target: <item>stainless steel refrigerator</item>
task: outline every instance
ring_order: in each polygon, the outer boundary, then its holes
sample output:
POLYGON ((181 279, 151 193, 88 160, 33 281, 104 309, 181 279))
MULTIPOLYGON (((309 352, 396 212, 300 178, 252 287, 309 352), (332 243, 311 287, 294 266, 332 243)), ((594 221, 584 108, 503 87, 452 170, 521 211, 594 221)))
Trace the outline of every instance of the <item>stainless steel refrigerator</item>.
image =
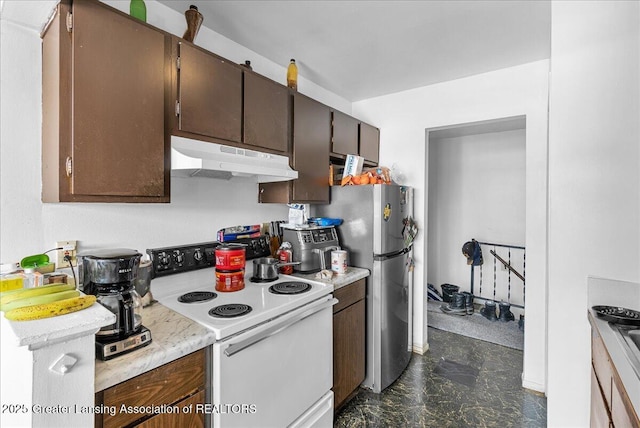
POLYGON ((363 385, 378 393, 395 381, 407 366, 411 355, 410 349, 412 294, 412 273, 410 268, 411 246, 405 235, 405 220, 413 215, 413 190, 404 185, 374 185, 334 186, 331 190, 331 203, 327 205, 313 205, 311 211, 314 216, 341 218, 345 221, 337 228, 340 245, 348 251, 348 265, 370 269, 371 274, 367 279, 366 306, 366 375, 363 385))

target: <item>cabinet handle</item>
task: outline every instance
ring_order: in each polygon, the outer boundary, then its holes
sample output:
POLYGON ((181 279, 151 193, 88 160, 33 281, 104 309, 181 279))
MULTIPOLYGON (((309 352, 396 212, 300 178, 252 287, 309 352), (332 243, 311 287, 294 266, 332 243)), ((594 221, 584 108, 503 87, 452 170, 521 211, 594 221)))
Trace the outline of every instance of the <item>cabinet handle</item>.
POLYGON ((65 21, 67 32, 70 33, 71 33, 73 29, 73 17, 72 13, 68 12, 66 18, 66 23, 65 21))
POLYGON ((67 156, 65 164, 65 169, 67 177, 71 177, 72 175, 72 158, 67 156))

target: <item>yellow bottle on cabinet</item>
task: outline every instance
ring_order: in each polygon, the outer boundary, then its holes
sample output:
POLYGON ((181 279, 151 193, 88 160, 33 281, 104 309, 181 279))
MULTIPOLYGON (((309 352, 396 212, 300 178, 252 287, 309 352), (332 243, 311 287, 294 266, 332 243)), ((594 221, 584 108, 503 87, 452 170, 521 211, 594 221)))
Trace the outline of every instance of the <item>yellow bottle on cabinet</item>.
POLYGON ((296 62, 295 64, 295 59, 291 59, 287 71, 287 86, 292 89, 297 90, 297 76, 298 72, 296 62))

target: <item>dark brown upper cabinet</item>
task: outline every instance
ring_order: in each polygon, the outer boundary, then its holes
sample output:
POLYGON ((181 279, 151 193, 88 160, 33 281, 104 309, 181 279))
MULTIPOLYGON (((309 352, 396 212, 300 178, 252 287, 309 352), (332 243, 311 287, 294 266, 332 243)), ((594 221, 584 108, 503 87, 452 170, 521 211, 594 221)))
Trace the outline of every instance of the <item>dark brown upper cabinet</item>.
POLYGON ((332 111, 332 146, 331 150, 332 154, 343 155, 354 154, 358 154, 358 120, 339 111, 332 111))
POLYGON ((195 138, 201 136, 238 143, 242 143, 242 69, 224 59, 182 40, 176 39, 177 57, 176 61, 177 77, 177 103, 175 107, 175 113, 177 117, 177 129, 173 130, 173 134, 195 138))
POLYGON ((169 202, 169 188, 168 140, 165 135, 165 69, 169 39, 166 34, 97 1, 78 1, 69 6, 65 1, 59 4, 55 15, 43 35, 43 187, 42 198, 44 202, 169 202))
POLYGON ((293 168, 299 172, 299 178, 293 181, 293 201, 304 202, 329 202, 329 156, 331 133, 331 111, 327 106, 300 94, 296 94, 294 98, 293 159, 293 168))
POLYGON ((367 164, 378 165, 379 159, 379 142, 380 134, 379 129, 361 121, 359 131, 359 155, 362 156, 367 164))
POLYGON ((314 100, 299 93, 295 93, 293 101, 293 143, 292 166, 298 172, 299 177, 292 181, 273 183, 261 183, 259 189, 259 202, 290 203, 329 203, 329 157, 331 133, 331 112, 330 108, 314 100))
POLYGON ((339 164, 343 162, 348 154, 356 154, 363 157, 367 166, 377 166, 379 158, 379 129, 360 121, 353 117, 335 110, 332 113, 332 129, 331 158, 339 164))
POLYGON ((255 73, 249 72, 244 72, 244 104, 243 131, 244 135, 243 142, 248 145, 272 150, 285 153, 289 152, 289 91, 286 87, 255 73))

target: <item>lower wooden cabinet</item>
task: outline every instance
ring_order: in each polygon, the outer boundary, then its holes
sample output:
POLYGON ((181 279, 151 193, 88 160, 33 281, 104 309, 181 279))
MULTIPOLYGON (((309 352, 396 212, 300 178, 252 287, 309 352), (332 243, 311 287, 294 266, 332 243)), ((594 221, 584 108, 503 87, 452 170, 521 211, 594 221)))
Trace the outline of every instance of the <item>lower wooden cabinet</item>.
POLYGON ((365 378, 365 278, 334 291, 334 296, 339 302, 334 306, 333 323, 333 348, 334 355, 333 376, 334 410, 338 411, 353 395, 365 378))
POLYGON ((631 428, 640 428, 640 420, 634 409, 601 337, 596 327, 592 325, 592 361, 591 384, 591 395, 590 426, 594 428, 608 427, 631 428))
MULTIPOLYGON (((138 428, 161 428, 172 427, 199 428, 204 427, 204 419, 202 414, 198 414, 194 412, 189 413, 183 412, 184 413, 170 414, 163 414, 154 416, 134 426, 138 428)), ((196 405, 204 403, 205 399, 205 391, 201 391, 196 394, 189 397, 176 404, 176 406, 181 408, 189 406, 195 409, 196 405)))
POLYGON ((628 396, 617 374, 613 379, 611 406, 611 422, 614 427, 621 427, 640 428, 640 421, 634 411, 628 396))
POLYGON ((594 370, 592 368, 591 373, 591 398, 590 421, 590 426, 594 428, 605 428, 610 427, 610 416, 608 407, 604 399, 604 396, 600 387, 594 370))
POLYGON ((205 379, 206 355, 204 349, 183 357, 109 388, 96 394, 96 405, 116 411, 112 413, 106 412, 96 415, 95 426, 104 428, 119 427, 203 427, 205 422, 204 413, 196 413, 196 405, 205 403, 206 393, 205 379), (178 411, 154 413, 152 408, 162 408, 170 406, 178 411), (184 411, 185 407, 192 404, 193 411, 184 411))

